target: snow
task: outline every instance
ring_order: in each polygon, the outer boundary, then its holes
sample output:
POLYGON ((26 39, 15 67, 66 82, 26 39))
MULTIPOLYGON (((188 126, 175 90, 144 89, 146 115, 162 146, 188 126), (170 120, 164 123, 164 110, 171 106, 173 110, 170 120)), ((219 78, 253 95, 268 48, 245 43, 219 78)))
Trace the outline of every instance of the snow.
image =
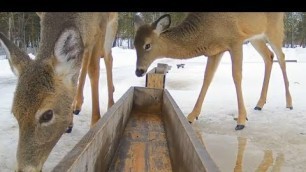
POLYGON ((6 58, 6 56, 4 55, 1 56, 0 54, 0 60, 2 60, 6 58))
MULTIPOLYGON (((245 104, 248 114, 248 121, 244 130, 235 132, 236 121, 232 119, 237 116, 237 105, 235 89, 231 74, 231 65, 229 53, 225 53, 208 91, 198 120, 193 125, 194 129, 201 134, 203 142, 211 156, 221 171, 233 171, 236 164, 238 152, 243 152, 242 167, 243 171, 253 171, 267 167, 270 171, 278 168, 282 171, 306 171, 306 106, 304 101, 306 94, 306 48, 283 48, 287 60, 297 60, 297 63, 291 62, 286 64, 294 110, 290 110, 285 107, 285 92, 281 70, 278 64, 274 63, 271 75, 267 101, 262 111, 253 110, 259 98, 264 74, 264 64, 262 59, 250 44, 244 44, 244 50, 243 79, 242 84, 245 104), (245 150, 242 148, 245 143, 245 150)), ((162 59, 156 60, 150 67, 148 71, 159 63, 166 63, 172 67, 166 77, 166 87, 186 117, 190 111, 191 112, 201 89, 207 57, 202 56, 186 60, 162 59), (177 69, 176 64, 184 63, 186 67, 177 69)), ((11 71, 8 62, 4 57, 0 56, 0 133, 0 172, 6 172, 13 171, 16 161, 16 151, 18 140, 18 126, 17 122, 11 113, 12 100, 17 79, 11 71)), ((64 134, 52 151, 44 166, 43 171, 50 171, 74 146, 90 128, 91 100, 90 84, 87 76, 84 93, 85 97, 83 107, 80 115, 74 117, 74 127, 71 134, 64 134)), ((145 77, 138 78, 135 74, 136 55, 135 50, 115 48, 113 50, 113 75, 115 88, 114 97, 116 102, 131 86, 145 86, 145 77)), ((106 72, 103 60, 101 60, 100 81, 100 106, 102 114, 107 110, 107 99, 106 72)))

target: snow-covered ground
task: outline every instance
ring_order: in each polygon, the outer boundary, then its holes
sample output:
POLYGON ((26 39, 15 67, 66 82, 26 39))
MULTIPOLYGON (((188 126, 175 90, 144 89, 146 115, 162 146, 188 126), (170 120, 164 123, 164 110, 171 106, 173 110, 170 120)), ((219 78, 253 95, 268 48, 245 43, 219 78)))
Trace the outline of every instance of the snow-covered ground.
MULTIPOLYGON (((306 171, 306 61, 306 49, 300 48, 284 48, 285 58, 297 60, 297 63, 287 63, 287 70, 293 102, 294 110, 285 109, 285 91, 281 71, 278 64, 274 62, 268 93, 267 102, 262 111, 253 110, 259 98, 264 74, 264 64, 262 59, 250 44, 245 44, 244 49, 243 80, 243 87, 244 99, 248 114, 248 121, 244 130, 235 132, 236 121, 232 119, 237 116, 237 105, 235 89, 231 74, 231 66, 229 54, 225 53, 207 94, 199 120, 193 124, 194 129, 200 133, 207 149, 221 171, 228 172, 242 167, 243 171, 252 172, 258 170, 298 172, 306 171), (241 163, 236 166, 236 161, 241 163)), ((166 87, 186 117, 193 108, 201 88, 206 61, 206 57, 201 56, 187 60, 161 59, 156 61, 151 65, 149 70, 159 63, 166 63, 172 67, 166 77, 166 87), (185 63, 185 68, 177 69, 176 64, 185 63)), ((11 71, 7 60, 0 57, 0 100, 0 172, 7 172, 13 171, 16 161, 15 157, 18 139, 18 126, 17 122, 11 113, 12 100, 17 79, 11 71)), ((71 134, 64 134, 52 151, 44 166, 43 171, 50 171, 73 147, 89 129, 90 124, 91 104, 90 84, 87 77, 84 91, 85 101, 80 115, 74 117, 74 127, 71 134)), ((115 47, 113 51, 114 62, 113 74, 115 89, 114 97, 116 101, 132 86, 145 86, 145 77, 139 78, 135 76, 135 69, 136 57, 135 50, 123 49, 115 47)), ((107 92, 104 62, 101 60, 100 91, 100 102, 102 114, 106 111, 107 103, 107 92)))

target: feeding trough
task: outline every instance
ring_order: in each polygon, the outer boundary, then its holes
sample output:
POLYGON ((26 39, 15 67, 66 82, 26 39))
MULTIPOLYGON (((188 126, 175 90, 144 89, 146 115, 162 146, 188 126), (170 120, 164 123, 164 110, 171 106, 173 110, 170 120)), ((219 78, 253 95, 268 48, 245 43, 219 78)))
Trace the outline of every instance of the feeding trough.
POLYGON ((156 171, 194 172, 215 171, 219 170, 195 132, 177 105, 169 92, 165 89, 142 87, 130 87, 126 92, 104 115, 95 125, 57 165, 53 170, 54 172, 63 171, 76 172, 74 171, 91 172, 110 172, 133 171, 137 172, 156 171))

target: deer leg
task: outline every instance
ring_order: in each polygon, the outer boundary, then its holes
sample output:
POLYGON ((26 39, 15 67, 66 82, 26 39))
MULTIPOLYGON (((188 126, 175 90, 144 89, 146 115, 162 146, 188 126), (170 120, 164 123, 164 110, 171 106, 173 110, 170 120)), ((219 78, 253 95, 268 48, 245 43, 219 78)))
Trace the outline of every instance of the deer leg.
POLYGON ((100 116, 99 97, 99 83, 100 65, 100 58, 97 53, 93 53, 91 57, 88 69, 88 73, 90 80, 91 84, 92 102, 92 113, 91 126, 92 126, 99 120, 101 116, 100 116))
POLYGON ((113 82, 112 71, 113 66, 112 47, 113 42, 114 42, 117 31, 118 26, 118 22, 116 21, 111 21, 107 27, 105 36, 104 45, 104 53, 105 55, 104 60, 106 68, 107 79, 108 93, 108 108, 109 108, 114 104, 113 93, 115 90, 113 82))
POLYGON ((109 108, 114 104, 113 93, 115 89, 113 84, 112 69, 113 63, 113 59, 111 51, 110 51, 108 52, 107 52, 104 58, 104 60, 106 68, 107 79, 108 93, 108 108, 109 108))
POLYGON ((286 107, 290 109, 291 110, 293 109, 292 102, 291 93, 290 95, 289 87, 289 83, 287 75, 286 68, 285 56, 283 52, 282 51, 282 46, 281 41, 276 41, 272 39, 270 39, 269 42, 273 50, 277 56, 279 63, 280 67, 282 71, 285 86, 286 100, 286 107))
POLYGON ((271 171, 274 172, 280 172, 281 171, 281 167, 283 164, 285 160, 284 155, 283 153, 278 153, 278 155, 277 156, 274 164, 271 171))
POLYGON ((82 68, 81 68, 79 77, 78 82, 76 95, 73 102, 73 113, 76 115, 78 115, 81 110, 81 105, 82 107, 84 97, 83 96, 83 91, 86 78, 88 66, 89 60, 89 53, 84 53, 84 55, 82 63, 82 68))
POLYGON ((71 133, 72 132, 73 124, 73 114, 68 114, 71 115, 71 121, 67 129, 66 128, 66 133, 71 133))
POLYGON ((264 153, 264 157, 262 161, 261 162, 261 163, 256 170, 256 172, 264 172, 268 171, 269 167, 273 164, 273 154, 271 150, 265 150, 264 153))
POLYGON ((203 83, 201 90, 196 103, 192 111, 188 116, 187 118, 190 123, 191 123, 195 120, 193 119, 197 119, 201 111, 202 105, 206 94, 210 84, 212 80, 216 70, 220 62, 221 56, 222 58, 223 53, 221 53, 219 54, 214 56, 208 57, 205 71, 203 83))
POLYGON ((243 98, 242 88, 241 84, 242 80, 242 57, 243 59, 242 52, 242 44, 236 44, 238 45, 234 46, 230 52, 232 63, 232 74, 236 90, 238 106, 238 114, 237 125, 235 129, 236 130, 240 130, 244 128, 247 117, 246 116, 246 111, 243 98))
POLYGON ((260 99, 259 99, 257 104, 255 108, 253 109, 257 110, 261 110, 266 102, 268 87, 270 79, 272 66, 273 62, 273 57, 274 57, 273 53, 269 50, 264 41, 260 40, 254 40, 250 41, 253 46, 258 52, 262 57, 264 61, 265 65, 265 70, 264 79, 262 87, 260 99))
MULTIPOLYGON (((73 110, 73 114, 78 115, 81 110, 81 107, 83 103, 83 90, 87 73, 88 64, 89 58, 90 57, 88 52, 85 52, 83 56, 82 65, 79 76, 78 81, 76 95, 74 98, 74 100, 72 106, 73 110)), ((66 133, 70 133, 72 132, 73 124, 73 116, 72 114, 72 118, 71 122, 66 130, 66 133)))
POLYGON ((236 164, 234 170, 234 172, 240 172, 244 171, 242 169, 242 163, 245 150, 246 145, 247 143, 247 139, 242 137, 237 137, 238 143, 238 151, 236 160, 236 164))

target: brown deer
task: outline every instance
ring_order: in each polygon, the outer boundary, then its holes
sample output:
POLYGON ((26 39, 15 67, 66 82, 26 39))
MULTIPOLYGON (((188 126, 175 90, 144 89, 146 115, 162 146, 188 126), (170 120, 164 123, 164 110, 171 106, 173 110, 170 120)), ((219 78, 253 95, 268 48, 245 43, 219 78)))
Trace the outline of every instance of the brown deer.
POLYGON ((151 24, 145 24, 142 18, 138 15, 135 16, 135 28, 137 29, 134 42, 137 54, 136 73, 138 77, 143 76, 152 62, 156 59, 166 57, 178 59, 186 59, 203 55, 208 57, 202 88, 196 103, 192 111, 187 118, 191 124, 198 117, 207 91, 224 52, 229 51, 232 62, 232 74, 236 89, 238 105, 238 116, 236 130, 240 130, 244 128, 247 119, 247 115, 244 103, 241 85, 242 77, 243 43, 248 40, 263 58, 265 65, 265 74, 260 98, 255 108, 257 110, 261 110, 266 101, 268 87, 273 61, 273 54, 266 45, 267 41, 277 56, 282 72, 284 80, 286 96, 286 107, 292 109, 292 99, 289 90, 289 84, 286 72, 285 56, 282 50, 282 43, 284 35, 283 13, 230 13, 204 12, 202 13, 189 13, 181 23, 175 27, 169 28, 171 23, 171 19, 169 14, 165 14, 151 24))
MULTIPOLYGON (((84 86, 87 73, 88 73, 90 78, 92 91, 92 116, 91 125, 93 125, 100 119, 99 96, 99 70, 97 71, 95 70, 99 68, 100 57, 105 56, 104 60, 105 64, 107 77, 108 97, 108 109, 114 104, 113 93, 115 89, 113 84, 112 73, 113 60, 111 52, 111 47, 115 37, 117 31, 118 21, 118 13, 113 13, 111 17, 114 18, 112 22, 108 27, 108 34, 105 30, 102 36, 102 40, 106 40, 99 45, 95 45, 98 47, 92 52, 88 52, 92 55, 89 54, 83 58, 82 65, 79 77, 79 81, 77 87, 77 93, 73 102, 73 112, 76 116, 80 113, 84 98, 83 93, 84 86), (104 51, 98 48, 99 46, 103 47, 104 44, 104 51), (91 67, 97 65, 97 67, 91 67)), ((73 123, 71 123, 66 132, 68 133, 72 130, 73 123)))
POLYGON ((118 13, 37 13, 40 17, 41 33, 41 40, 39 49, 35 60, 30 59, 28 55, 17 47, 11 42, 0 32, 0 39, 5 48, 12 70, 18 77, 18 82, 16 88, 12 107, 12 111, 18 122, 19 128, 19 136, 17 154, 17 167, 16 171, 29 172, 41 171, 44 163, 55 145, 72 121, 73 102, 75 97, 77 103, 82 95, 83 84, 87 69, 91 81, 92 95, 92 125, 100 118, 98 93, 99 65, 100 56, 104 57, 107 73, 108 88, 110 98, 109 105, 113 104, 112 95, 113 90, 112 73, 112 59, 111 50, 113 41, 116 33, 118 13), (77 89, 78 79, 80 84, 77 89), (76 96, 77 91, 79 96, 76 96))

